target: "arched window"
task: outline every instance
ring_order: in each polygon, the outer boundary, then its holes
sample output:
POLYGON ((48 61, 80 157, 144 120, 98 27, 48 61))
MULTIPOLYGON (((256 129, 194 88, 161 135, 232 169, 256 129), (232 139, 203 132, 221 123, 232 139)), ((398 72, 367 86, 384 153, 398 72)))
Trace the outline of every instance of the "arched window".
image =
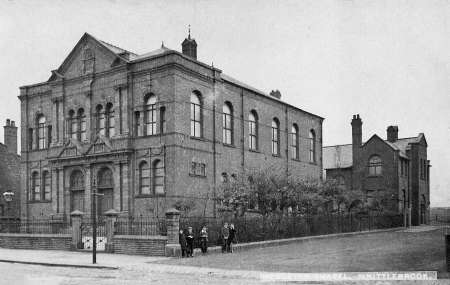
POLYGON ((107 132, 106 136, 111 137, 113 137, 115 134, 115 122, 113 105, 112 103, 108 103, 106 106, 106 112, 107 132))
POLYGON ((280 145, 280 127, 279 120, 276 118, 275 117, 272 121, 272 126, 271 124, 272 132, 272 154, 277 156, 279 155, 280 145))
POLYGON ((77 121, 75 117, 75 113, 74 110, 70 110, 68 114, 69 117, 68 122, 68 133, 71 138, 76 139, 77 139, 77 121))
POLYGON ((160 195, 164 194, 164 166, 161 160, 156 160, 153 164, 153 190, 155 195, 160 195))
POLYGON ((223 143, 225 144, 232 145, 233 143, 233 111, 232 106, 230 102, 226 102, 223 106, 223 143))
POLYGON ((44 115, 40 115, 37 119, 37 129, 38 129, 37 133, 38 149, 45 149, 46 147, 46 119, 44 115))
POLYGON ((136 111, 135 114, 135 135, 138 136, 142 136, 143 131, 142 128, 141 120, 141 116, 139 111, 136 111))
POLYGON ((201 98, 199 92, 194 91, 191 95, 190 102, 191 100, 191 136, 196 137, 201 137, 202 135, 202 103, 201 98))
POLYGON ((109 168, 105 167, 98 172, 98 188, 112 188, 113 186, 113 176, 112 172, 109 168))
POLYGON ((293 159, 299 159, 299 147, 298 142, 299 144, 298 133, 298 126, 295 124, 293 124, 291 130, 291 155, 293 159))
POLYGON ((316 161, 316 136, 314 130, 310 130, 309 135, 309 158, 311 163, 315 163, 316 161))
POLYGON ((82 109, 81 107, 79 110, 78 108, 78 125, 79 123, 78 132, 78 140, 83 141, 85 141, 87 137, 86 136, 86 118, 83 107, 82 109))
POLYGON ((380 176, 382 173, 382 162, 381 158, 378 155, 374 155, 370 157, 368 166, 369 170, 369 175, 372 176, 380 176))
POLYGON ((50 199, 51 201, 51 177, 49 172, 48 171, 44 171, 42 176, 43 186, 43 200, 49 201, 50 199))
POLYGON ((96 109, 97 123, 97 129, 99 134, 101 135, 105 135, 105 126, 106 128, 105 121, 105 114, 102 105, 97 105, 96 109))
POLYGON ((155 135, 157 132, 157 123, 156 125, 157 119, 156 104, 157 100, 156 96, 153 94, 149 94, 145 101, 145 112, 144 116, 145 124, 145 135, 155 135))
POLYGON ((258 147, 258 118, 257 114, 255 110, 252 110, 249 114, 248 118, 249 124, 249 148, 250 150, 254 150, 256 151, 258 147))
POLYGON ((81 170, 75 170, 71 173, 70 180, 70 198, 71 202, 70 203, 71 211, 79 210, 80 211, 84 211, 84 192, 85 188, 84 179, 84 175, 81 170))
POLYGON ((151 193, 150 190, 150 171, 149 164, 144 161, 140 163, 139 168, 139 194, 145 195, 149 195, 151 193))
POLYGON ((31 178, 31 191, 32 195, 31 196, 31 200, 36 201, 37 201, 41 200, 40 181, 38 172, 33 172, 31 178))

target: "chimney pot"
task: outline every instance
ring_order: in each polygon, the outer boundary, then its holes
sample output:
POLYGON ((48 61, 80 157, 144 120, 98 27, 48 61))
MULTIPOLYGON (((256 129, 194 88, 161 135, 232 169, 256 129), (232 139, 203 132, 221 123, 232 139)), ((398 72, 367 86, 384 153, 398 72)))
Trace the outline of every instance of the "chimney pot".
POLYGON ((10 126, 10 119, 6 119, 6 126, 10 126))
POLYGON ((396 126, 389 126, 387 129, 387 140, 390 142, 394 142, 398 140, 398 127, 396 126))
POLYGON ((11 121, 11 126, 14 127, 15 127, 15 121, 11 121))

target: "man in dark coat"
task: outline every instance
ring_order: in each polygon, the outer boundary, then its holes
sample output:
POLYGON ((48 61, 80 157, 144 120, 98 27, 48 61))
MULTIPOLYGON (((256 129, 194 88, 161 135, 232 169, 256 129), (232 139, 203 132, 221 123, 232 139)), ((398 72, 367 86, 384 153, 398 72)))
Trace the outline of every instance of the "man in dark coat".
POLYGON ((232 247, 232 243, 235 242, 236 235, 236 231, 234 227, 234 224, 231 223, 229 227, 229 231, 228 248, 228 252, 232 253, 233 252, 232 247))
POLYGON ((229 244, 228 242, 229 238, 229 232, 228 223, 224 223, 224 225, 222 229, 221 228, 222 243, 223 241, 222 248, 222 253, 228 252, 228 248, 229 244))
POLYGON ((187 257, 193 257, 193 253, 194 239, 194 235, 192 229, 192 227, 188 227, 188 231, 186 236, 187 248, 187 257))
POLYGON ((187 245, 186 237, 183 230, 180 230, 179 235, 179 241, 181 248, 182 258, 186 257, 187 245))

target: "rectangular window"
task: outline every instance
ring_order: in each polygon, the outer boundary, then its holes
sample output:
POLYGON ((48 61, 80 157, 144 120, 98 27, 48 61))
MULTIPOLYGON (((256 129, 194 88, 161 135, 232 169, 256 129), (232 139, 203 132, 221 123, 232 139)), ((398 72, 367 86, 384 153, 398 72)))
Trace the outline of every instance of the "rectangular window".
POLYGON ((145 111, 146 127, 146 135, 153 135, 157 134, 156 121, 157 121, 155 104, 152 104, 148 106, 146 112, 145 111))
POLYGON ((197 137, 201 137, 202 133, 201 132, 201 110, 200 105, 192 103, 191 104, 191 136, 197 137))
POLYGON ((202 163, 195 162, 191 162, 190 173, 191 175, 198 176, 206 177, 206 164, 202 163))
POLYGON ((47 173, 44 177, 44 200, 48 201, 51 200, 51 178, 49 174, 47 173))
POLYGON ((299 158, 298 147, 297 133, 291 133, 291 155, 293 159, 297 159, 299 158))
POLYGON ((34 201, 38 201, 41 200, 40 183, 40 179, 37 178, 32 181, 34 182, 33 189, 33 193, 34 195, 33 199, 34 201))
MULTIPOLYGON (((155 194, 164 194, 164 167, 158 166, 160 167, 158 167, 154 169, 154 190, 155 194)), ((157 165, 161 165, 161 163, 160 163, 157 165)))
POLYGON ((38 125, 38 149, 42 149, 46 148, 45 138, 46 134, 46 130, 45 123, 41 123, 39 124, 38 125))
POLYGON ((105 135, 105 115, 104 113, 100 113, 99 115, 98 113, 98 133, 102 135, 105 135))
POLYGON ((223 143, 226 144, 231 145, 232 143, 232 118, 230 114, 223 113, 223 143))
POLYGON ((86 134, 86 116, 85 118, 84 116, 80 118, 80 141, 85 141, 87 139, 86 134))
POLYGON ((257 133, 256 122, 254 121, 249 121, 249 149, 252 150, 257 150, 257 133))
POLYGON ((145 164, 145 167, 141 168, 141 174, 140 186, 141 194, 145 194, 146 195, 151 194, 150 187, 150 170, 147 164, 145 164))
POLYGON ((115 121, 114 112, 109 112, 108 119, 108 137, 113 137, 115 134, 115 121))
POLYGON ((276 128, 272 127, 272 154, 275 155, 279 155, 279 137, 278 128, 276 128))
POLYGON ((70 131, 71 135, 70 133, 72 139, 78 139, 77 135, 78 131, 78 127, 77 120, 76 118, 72 118, 71 120, 70 118, 70 131))

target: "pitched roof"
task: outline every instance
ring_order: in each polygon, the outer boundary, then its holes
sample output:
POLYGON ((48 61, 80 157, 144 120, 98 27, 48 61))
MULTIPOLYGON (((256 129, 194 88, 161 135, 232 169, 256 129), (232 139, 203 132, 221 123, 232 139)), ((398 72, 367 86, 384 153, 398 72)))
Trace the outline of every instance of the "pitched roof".
POLYGON ((352 144, 343 145, 327 146, 323 147, 323 167, 324 169, 347 168, 352 166, 352 144))

